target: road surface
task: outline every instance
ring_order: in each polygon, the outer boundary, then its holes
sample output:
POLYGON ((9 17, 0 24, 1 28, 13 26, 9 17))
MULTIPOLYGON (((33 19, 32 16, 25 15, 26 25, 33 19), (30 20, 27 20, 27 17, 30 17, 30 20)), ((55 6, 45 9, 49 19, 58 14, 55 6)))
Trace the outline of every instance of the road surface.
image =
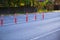
MULTIPOLYGON (((3 26, 0 26, 0 40, 60 40, 60 12, 50 12, 45 14, 45 17, 43 21, 41 17, 42 14, 37 14, 37 20, 35 22, 33 18, 33 16, 34 14, 29 14, 29 17, 30 19, 29 19, 29 22, 27 23, 24 20, 26 15, 19 16, 17 17, 18 18, 18 20, 20 20, 20 21, 18 21, 18 23, 17 24, 14 24, 12 21, 9 21, 9 18, 7 17, 4 18, 5 20, 8 19, 8 21, 5 22, 3 26), (9 22, 10 24, 8 24, 9 22), (21 18, 23 18, 21 19, 21 18), (23 17, 22 17, 23 16, 23 17), (21 18, 20 17, 21 17, 21 18), (20 19, 19 18, 20 18, 20 19), (10 22, 11 22, 11 23, 10 22), (20 22, 21 22, 21 23, 20 22), (6 23, 6 24, 5 24, 6 23), (12 23, 12 24, 11 23, 12 23)), ((12 19, 10 19, 11 20, 14 18, 12 17, 12 19)))

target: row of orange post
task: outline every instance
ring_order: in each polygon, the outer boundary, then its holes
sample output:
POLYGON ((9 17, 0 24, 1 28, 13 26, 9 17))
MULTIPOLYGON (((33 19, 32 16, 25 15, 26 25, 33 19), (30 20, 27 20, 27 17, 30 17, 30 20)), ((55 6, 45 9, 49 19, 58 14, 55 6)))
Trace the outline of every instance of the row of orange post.
MULTIPOLYGON (((4 15, 1 15, 0 25, 3 26, 4 22, 4 18, 3 20, 4 15)), ((14 14, 14 22, 16 25, 17 21, 17 20, 16 16, 18 15, 14 14)), ((26 14, 26 22, 28 22, 28 11, 26 14)), ((36 22, 37 17, 36 13, 35 12, 34 19, 36 22)), ((44 13, 42 13, 42 18, 44 21, 44 13)))

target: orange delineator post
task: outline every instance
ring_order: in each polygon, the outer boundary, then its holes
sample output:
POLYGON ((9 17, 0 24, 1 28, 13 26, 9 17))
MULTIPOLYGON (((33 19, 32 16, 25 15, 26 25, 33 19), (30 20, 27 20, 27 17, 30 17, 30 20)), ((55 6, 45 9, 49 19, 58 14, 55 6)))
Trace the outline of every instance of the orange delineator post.
POLYGON ((28 22, 28 11, 26 14, 26 22, 28 22))
POLYGON ((3 25, 3 16, 5 15, 1 15, 1 20, 0 23, 2 27, 3 25))
POLYGON ((42 13, 42 20, 44 20, 44 13, 42 13))
POLYGON ((15 17, 14 19, 15 25, 17 23, 17 19, 15 17))
POLYGON ((1 19, 1 26, 3 26, 3 19, 1 19))
POLYGON ((36 22, 36 17, 37 19, 36 14, 36 12, 34 18, 36 22))
POLYGON ((14 22, 16 25, 17 22, 16 13, 14 16, 14 22))

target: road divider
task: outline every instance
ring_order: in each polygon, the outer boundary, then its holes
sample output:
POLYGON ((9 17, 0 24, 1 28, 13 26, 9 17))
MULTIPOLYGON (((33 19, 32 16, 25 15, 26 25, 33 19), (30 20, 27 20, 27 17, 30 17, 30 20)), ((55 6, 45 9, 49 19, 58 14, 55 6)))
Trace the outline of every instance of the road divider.
POLYGON ((1 15, 0 25, 3 26, 4 22, 4 15, 1 15))
POLYGON ((44 11, 42 14, 42 20, 44 20, 44 11))
POLYGON ((15 12, 14 17, 14 22, 16 25, 17 21, 16 15, 17 16, 15 12))
POLYGON ((36 22, 37 17, 35 12, 34 18, 36 22))
POLYGON ((26 22, 28 22, 28 12, 26 12, 26 22))

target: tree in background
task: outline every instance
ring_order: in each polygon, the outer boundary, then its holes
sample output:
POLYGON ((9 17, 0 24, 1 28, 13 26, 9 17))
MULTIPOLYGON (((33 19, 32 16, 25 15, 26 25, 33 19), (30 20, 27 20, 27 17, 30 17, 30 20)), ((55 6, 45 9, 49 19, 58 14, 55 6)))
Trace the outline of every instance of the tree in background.
POLYGON ((49 0, 46 4, 46 9, 49 10, 53 10, 54 6, 54 2, 51 0, 49 0))
POLYGON ((20 0, 9 0, 8 2, 10 7, 18 7, 19 5, 20 0))
POLYGON ((9 5, 8 0, 0 0, 0 4, 1 6, 0 7, 8 7, 9 5))
POLYGON ((47 4, 48 0, 41 0, 43 1, 38 0, 34 0, 34 7, 38 8, 37 9, 37 11, 44 10, 46 9, 46 2, 47 4))

